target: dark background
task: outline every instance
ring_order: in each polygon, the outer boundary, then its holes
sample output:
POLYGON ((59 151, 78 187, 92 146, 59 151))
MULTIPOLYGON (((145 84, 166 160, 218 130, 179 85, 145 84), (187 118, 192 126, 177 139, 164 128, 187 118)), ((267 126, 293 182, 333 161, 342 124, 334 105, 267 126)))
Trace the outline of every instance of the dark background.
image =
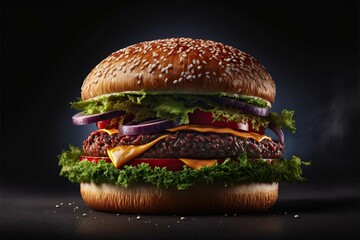
MULTIPOLYGON (((79 98, 82 82, 93 67, 110 54, 119 49, 142 41, 170 37, 188 37, 215 40, 234 46, 252 55, 266 67, 276 82, 277 94, 273 110, 279 112, 284 108, 295 110, 297 134, 286 133, 286 157, 295 155, 312 162, 311 167, 304 167, 304 176, 309 180, 302 184, 290 184, 284 183, 280 185, 280 202, 289 199, 336 199, 326 203, 331 206, 339 199, 351 199, 356 215, 351 223, 359 227, 359 54, 359 3, 355 1, 296 1, 241 1, 237 2, 222 1, 206 2, 184 1, 150 2, 140 1, 74 1, 5 1, 1 2, 1 192, 2 200, 14 197, 20 199, 29 196, 78 196, 78 186, 59 176, 58 155, 71 144, 79 146, 95 126, 72 126, 70 117, 77 112, 70 108, 69 102, 79 98)), ((325 204, 309 201, 308 205, 321 206, 325 204)), ((6 223, 1 229, 6 233, 6 223)), ((12 215, 4 210, 5 216, 12 215)), ((7 222, 3 216, 2 223, 7 222)))

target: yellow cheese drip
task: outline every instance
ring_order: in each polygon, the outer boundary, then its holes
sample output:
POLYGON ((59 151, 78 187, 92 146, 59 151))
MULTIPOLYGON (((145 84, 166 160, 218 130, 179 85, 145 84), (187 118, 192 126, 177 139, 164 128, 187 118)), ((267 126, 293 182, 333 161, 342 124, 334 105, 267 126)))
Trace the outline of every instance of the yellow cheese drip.
POLYGON ((137 146, 133 145, 124 145, 113 148, 111 148, 107 149, 108 155, 109 157, 112 161, 113 165, 117 168, 119 168, 125 165, 131 160, 142 154, 142 153, 146 151, 158 142, 163 139, 167 137, 169 135, 164 135, 146 144, 137 146))
POLYGON ((259 142, 265 139, 267 139, 271 140, 271 138, 265 135, 258 134, 253 132, 242 132, 229 128, 217 128, 208 126, 196 125, 183 125, 176 127, 168 129, 167 130, 167 131, 172 132, 188 130, 193 131, 202 132, 202 133, 206 132, 210 132, 222 134, 232 134, 232 135, 244 138, 251 138, 259 142))
POLYGON ((180 162, 181 161, 189 167, 193 169, 199 169, 203 167, 209 167, 214 165, 217 161, 218 160, 201 160, 193 159, 183 158, 179 158, 180 162))
POLYGON ((98 131, 105 132, 109 134, 110 135, 117 134, 121 132, 117 129, 98 129, 98 131))

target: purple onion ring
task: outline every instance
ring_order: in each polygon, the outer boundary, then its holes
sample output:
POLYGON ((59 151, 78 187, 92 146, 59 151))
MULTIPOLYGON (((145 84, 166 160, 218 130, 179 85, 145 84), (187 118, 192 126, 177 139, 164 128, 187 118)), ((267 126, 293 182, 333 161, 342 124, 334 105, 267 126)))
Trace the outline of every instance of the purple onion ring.
POLYGON ((231 106, 237 108, 245 113, 248 113, 264 117, 269 115, 269 108, 264 108, 258 107, 239 101, 223 97, 220 97, 214 96, 213 99, 216 102, 227 106, 231 106))

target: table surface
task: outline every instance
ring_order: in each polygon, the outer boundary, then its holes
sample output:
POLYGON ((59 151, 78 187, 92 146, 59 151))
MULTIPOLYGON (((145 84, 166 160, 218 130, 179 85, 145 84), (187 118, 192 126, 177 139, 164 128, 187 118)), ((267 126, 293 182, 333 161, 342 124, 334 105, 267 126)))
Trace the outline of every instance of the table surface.
POLYGON ((1 239, 24 239, 28 238, 37 239, 47 238, 58 239, 188 239, 336 239, 360 239, 359 216, 359 196, 341 194, 316 196, 310 193, 302 198, 298 196, 290 197, 280 197, 275 206, 266 212, 240 214, 228 213, 212 215, 152 215, 120 214, 94 211, 84 205, 79 192, 72 192, 65 194, 35 194, 12 191, 1 191, 1 239))

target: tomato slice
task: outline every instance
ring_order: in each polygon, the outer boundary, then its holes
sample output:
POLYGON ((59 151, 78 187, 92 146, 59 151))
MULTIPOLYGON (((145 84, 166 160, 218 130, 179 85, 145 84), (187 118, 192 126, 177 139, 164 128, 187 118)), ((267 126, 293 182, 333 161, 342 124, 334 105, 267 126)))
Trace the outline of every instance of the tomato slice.
MULTIPOLYGON (((151 168, 158 167, 162 168, 165 167, 170 171, 179 171, 183 170, 183 166, 186 165, 183 162, 176 158, 136 158, 132 160, 126 165, 135 166, 142 163, 148 163, 151 168)), ((80 161, 86 160, 92 162, 98 163, 98 161, 103 160, 104 160, 109 163, 112 163, 110 158, 108 157, 98 157, 84 156, 80 156, 80 161)), ((218 160, 219 163, 221 163, 225 160, 218 160)))
POLYGON ((112 163, 111 159, 108 157, 95 157, 82 155, 79 159, 80 159, 80 161, 86 160, 90 162, 93 162, 98 163, 100 160, 104 160, 109 163, 112 163))
POLYGON ((219 127, 226 128, 230 128, 243 131, 251 132, 255 132, 259 134, 264 134, 264 129, 260 127, 259 131, 255 131, 252 127, 251 120, 249 122, 245 123, 238 123, 234 121, 228 121, 224 116, 224 121, 213 121, 214 118, 210 112, 204 112, 199 110, 195 110, 193 113, 189 113, 189 124, 200 125, 205 125, 219 127))
MULTIPOLYGON (((162 168, 163 167, 167 167, 167 170, 172 171, 178 171, 182 170, 184 165, 185 165, 183 162, 176 158, 136 158, 132 160, 126 165, 128 165, 135 166, 142 163, 148 163, 150 167, 155 168, 153 167, 158 167, 162 168)), ((92 162, 98 163, 100 160, 104 160, 109 163, 113 163, 109 157, 100 157, 84 156, 80 156, 80 161, 86 160, 92 162)))
POLYGON ((118 128, 119 126, 119 118, 115 118, 111 119, 100 121, 97 122, 96 125, 98 129, 105 129, 118 128))

